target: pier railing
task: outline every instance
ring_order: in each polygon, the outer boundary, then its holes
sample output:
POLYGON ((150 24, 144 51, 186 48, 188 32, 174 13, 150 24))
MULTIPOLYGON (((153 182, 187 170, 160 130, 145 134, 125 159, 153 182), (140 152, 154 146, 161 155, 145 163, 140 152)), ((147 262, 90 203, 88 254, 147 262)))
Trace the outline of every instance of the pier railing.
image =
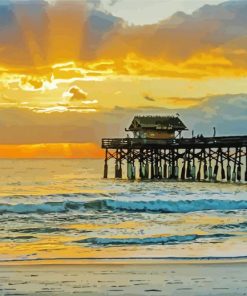
POLYGON ((154 139, 132 138, 106 138, 102 139, 102 149, 112 149, 145 148, 153 147, 156 148, 197 148, 208 147, 212 148, 223 147, 247 147, 247 136, 232 136, 230 137, 195 137, 191 138, 169 139, 154 139))

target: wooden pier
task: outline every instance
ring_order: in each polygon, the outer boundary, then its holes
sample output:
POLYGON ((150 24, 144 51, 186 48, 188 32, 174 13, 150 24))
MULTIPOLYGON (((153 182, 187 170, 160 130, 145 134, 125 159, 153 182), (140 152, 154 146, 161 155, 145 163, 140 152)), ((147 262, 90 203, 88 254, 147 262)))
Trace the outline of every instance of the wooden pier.
POLYGON ((153 139, 147 138, 114 138, 102 139, 102 147, 105 151, 104 179, 108 177, 108 161, 113 158, 115 165, 115 178, 123 178, 124 164, 128 179, 133 180, 137 178, 144 179, 181 180, 202 181, 215 181, 219 180, 233 182, 247 181, 247 136, 209 137, 197 136, 199 137, 185 138, 153 139))

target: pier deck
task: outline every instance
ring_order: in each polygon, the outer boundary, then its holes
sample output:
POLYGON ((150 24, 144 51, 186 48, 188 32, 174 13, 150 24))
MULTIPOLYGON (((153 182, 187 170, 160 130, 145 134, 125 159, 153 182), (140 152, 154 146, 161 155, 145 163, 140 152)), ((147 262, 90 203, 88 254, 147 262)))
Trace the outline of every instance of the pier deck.
POLYGON ((130 138, 108 138, 102 139, 102 148, 105 149, 105 155, 104 178, 108 178, 108 160, 114 159, 115 163, 115 178, 122 178, 122 168, 125 162, 127 163, 127 179, 136 179, 136 165, 139 169, 139 178, 144 179, 175 179, 201 181, 201 180, 216 181, 220 172, 220 179, 234 182, 239 181, 247 181, 247 135, 242 136, 208 137, 201 136, 190 138, 160 139, 130 138))

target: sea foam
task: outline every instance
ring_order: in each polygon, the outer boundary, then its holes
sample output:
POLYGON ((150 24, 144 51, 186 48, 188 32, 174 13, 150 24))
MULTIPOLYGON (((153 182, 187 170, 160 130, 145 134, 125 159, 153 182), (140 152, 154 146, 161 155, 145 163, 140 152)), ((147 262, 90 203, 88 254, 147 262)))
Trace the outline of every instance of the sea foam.
POLYGON ((234 235, 226 234, 222 234, 218 233, 220 234, 216 234, 200 235, 196 234, 169 236, 154 237, 136 238, 89 238, 75 241, 75 243, 82 243, 94 245, 110 246, 111 245, 155 245, 159 244, 164 245, 171 245, 183 243, 189 243, 198 240, 213 239, 218 238, 216 239, 221 239, 231 237, 234 235))
POLYGON ((189 200, 166 201, 162 200, 142 201, 119 200, 109 199, 99 199, 95 200, 82 202, 68 200, 61 202, 46 202, 38 204, 26 204, 22 203, 18 204, 0 204, 0 214, 7 213, 15 213, 20 214, 37 213, 41 214, 54 213, 65 213, 71 211, 110 211, 119 212, 117 211, 138 212, 163 213, 185 213, 203 211, 222 211, 245 210, 247 209, 247 200, 229 200, 211 199, 189 200))
POLYGON ((202 199, 198 200, 189 200, 167 201, 162 200, 144 201, 126 201, 106 200, 105 203, 106 207, 113 210, 121 210, 139 212, 146 212, 169 213, 184 213, 200 211, 206 211, 210 210, 219 211, 242 210, 247 209, 247 200, 231 200, 209 199, 202 199))

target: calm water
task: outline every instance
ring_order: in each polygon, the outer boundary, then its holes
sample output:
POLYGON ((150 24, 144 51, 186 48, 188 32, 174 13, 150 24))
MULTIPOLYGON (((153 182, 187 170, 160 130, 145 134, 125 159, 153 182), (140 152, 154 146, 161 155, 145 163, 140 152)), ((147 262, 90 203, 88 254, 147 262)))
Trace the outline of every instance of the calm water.
POLYGON ((91 258, 104 258, 173 257, 186 259, 197 257, 232 257, 247 256, 247 208, 246 185, 199 183, 151 182, 102 180, 103 160, 0 160, 0 183, 1 187, 0 200, 0 261, 48 259, 91 258))

